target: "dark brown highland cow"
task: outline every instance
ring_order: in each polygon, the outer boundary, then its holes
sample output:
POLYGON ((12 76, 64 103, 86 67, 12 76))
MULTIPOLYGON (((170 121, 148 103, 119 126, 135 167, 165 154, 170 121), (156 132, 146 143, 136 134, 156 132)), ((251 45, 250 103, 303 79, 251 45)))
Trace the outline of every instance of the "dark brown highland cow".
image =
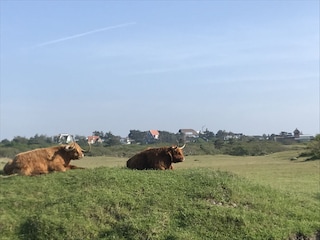
POLYGON ((185 145, 182 147, 175 146, 169 147, 153 148, 145 150, 137 154, 130 158, 127 162, 127 166, 128 168, 141 170, 146 169, 155 169, 160 170, 173 169, 172 163, 182 162, 185 159, 183 153, 182 149, 186 146, 185 145))
POLYGON ((73 165, 70 165, 70 161, 82 158, 84 155, 85 150, 84 150, 76 143, 72 143, 68 145, 61 145, 53 147, 41 148, 21 153, 16 155, 14 159, 9 161, 4 167, 4 173, 8 175, 14 174, 25 175, 34 175, 45 174, 54 171, 61 171, 63 172, 70 169, 75 169, 80 168, 73 165))

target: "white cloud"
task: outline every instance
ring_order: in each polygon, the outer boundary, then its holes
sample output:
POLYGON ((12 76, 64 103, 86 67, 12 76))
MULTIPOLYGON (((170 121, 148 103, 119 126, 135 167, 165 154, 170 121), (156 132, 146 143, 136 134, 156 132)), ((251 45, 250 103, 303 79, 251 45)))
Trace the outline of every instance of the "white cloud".
POLYGON ((135 22, 128 22, 130 23, 125 23, 117 25, 111 26, 106 27, 93 30, 77 34, 61 38, 45 42, 39 44, 34 47, 41 47, 57 43, 62 42, 73 39, 96 33, 105 31, 113 29, 125 27, 136 24, 135 22))

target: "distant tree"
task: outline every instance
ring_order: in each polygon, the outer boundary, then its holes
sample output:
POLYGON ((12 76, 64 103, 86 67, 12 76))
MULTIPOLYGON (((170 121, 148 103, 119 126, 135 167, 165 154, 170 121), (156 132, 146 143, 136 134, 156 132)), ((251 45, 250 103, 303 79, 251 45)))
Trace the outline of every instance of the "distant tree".
POLYGON ((104 138, 104 142, 106 146, 110 146, 117 145, 121 144, 120 139, 122 139, 118 136, 113 135, 112 132, 109 131, 108 133, 105 133, 104 138))
POLYGON ((88 140, 86 136, 75 135, 75 138, 74 138, 77 143, 81 146, 83 147, 84 146, 88 145, 88 140))
POLYGON ((216 138, 221 139, 219 140, 224 140, 224 137, 227 136, 227 132, 224 130, 219 130, 216 134, 216 138))
POLYGON ((37 145, 41 145, 39 146, 44 147, 48 145, 53 143, 53 139, 50 137, 45 136, 47 135, 39 135, 37 134, 33 137, 29 138, 28 143, 28 145, 36 144, 37 145))
POLYGON ((15 144, 27 144, 28 143, 28 139, 24 137, 18 136, 17 136, 13 138, 12 142, 15 144))
POLYGON ((13 144, 10 143, 12 142, 7 139, 3 139, 1 142, 1 144, 5 146, 9 146, 13 144))
POLYGON ((207 141, 211 141, 215 139, 215 134, 207 129, 202 133, 200 133, 199 137, 207 141))
POLYGON ((165 131, 159 131, 159 141, 163 143, 176 144, 177 144, 178 138, 177 134, 172 133, 165 131))
POLYGON ((144 132, 137 130, 130 130, 128 137, 136 142, 136 143, 140 143, 141 144, 145 143, 145 140, 147 133, 145 130, 144 132))
POLYGON ((99 136, 101 138, 105 137, 104 136, 104 135, 103 131, 96 131, 92 132, 92 135, 95 136, 99 136))

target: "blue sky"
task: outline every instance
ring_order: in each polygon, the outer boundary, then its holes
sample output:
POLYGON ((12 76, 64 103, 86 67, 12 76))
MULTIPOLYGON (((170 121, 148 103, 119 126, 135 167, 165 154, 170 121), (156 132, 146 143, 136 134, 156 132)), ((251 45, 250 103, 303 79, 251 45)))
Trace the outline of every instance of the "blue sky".
POLYGON ((252 135, 278 133, 282 131, 292 132, 296 128, 307 134, 319 134, 319 1, 298 1, 241 1, 0 1, 1 32, 0 53, 1 100, 0 139, 11 139, 16 136, 30 137, 40 133, 51 136, 61 133, 89 135, 95 130, 113 133, 124 137, 133 129, 144 131, 154 129, 176 132, 181 128, 206 129, 215 132, 223 130, 252 135))

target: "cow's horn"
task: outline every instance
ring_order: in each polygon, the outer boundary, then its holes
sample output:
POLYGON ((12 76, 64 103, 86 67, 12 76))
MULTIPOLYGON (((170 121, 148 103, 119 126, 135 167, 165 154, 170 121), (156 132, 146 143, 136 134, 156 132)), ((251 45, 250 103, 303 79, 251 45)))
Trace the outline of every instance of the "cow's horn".
POLYGON ((82 152, 87 153, 91 151, 91 144, 89 142, 89 149, 87 150, 81 149, 82 152))
POLYGON ((186 145, 187 144, 185 144, 181 147, 178 148, 182 150, 186 145))
POLYGON ((74 146, 70 145, 66 145, 65 148, 66 151, 70 151, 74 150, 74 146))

